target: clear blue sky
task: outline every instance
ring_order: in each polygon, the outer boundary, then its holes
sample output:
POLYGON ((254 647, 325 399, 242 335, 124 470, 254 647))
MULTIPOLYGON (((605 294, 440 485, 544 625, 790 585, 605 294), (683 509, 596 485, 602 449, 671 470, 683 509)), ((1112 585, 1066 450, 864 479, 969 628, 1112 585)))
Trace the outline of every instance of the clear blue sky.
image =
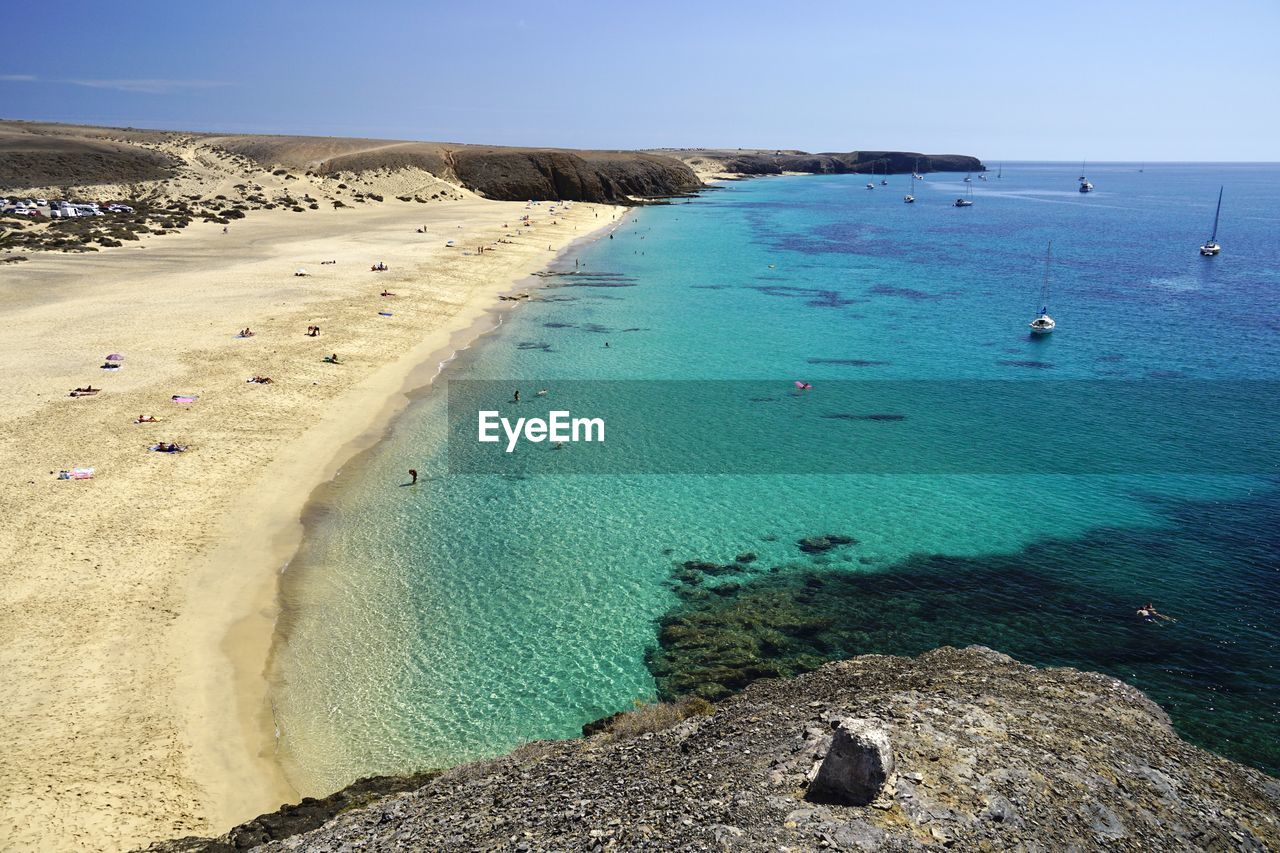
POLYGON ((357 136, 576 147, 742 146, 822 150, 898 149, 975 154, 985 159, 1280 160, 1280 2, 1273 0, 1071 2, 772 2, 481 0, 470 2, 272 2, 156 0, 8 0, 0 10, 5 49, 0 59, 0 117, 192 130, 357 136))

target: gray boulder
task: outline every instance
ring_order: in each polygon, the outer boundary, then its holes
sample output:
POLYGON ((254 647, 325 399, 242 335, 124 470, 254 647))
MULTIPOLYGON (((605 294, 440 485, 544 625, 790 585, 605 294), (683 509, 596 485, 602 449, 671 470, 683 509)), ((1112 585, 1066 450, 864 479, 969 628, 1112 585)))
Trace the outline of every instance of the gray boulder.
POLYGON ((877 799, 894 771, 894 758, 888 735, 867 720, 846 718, 835 721, 831 743, 805 798, 817 802, 862 806, 870 804, 877 799))

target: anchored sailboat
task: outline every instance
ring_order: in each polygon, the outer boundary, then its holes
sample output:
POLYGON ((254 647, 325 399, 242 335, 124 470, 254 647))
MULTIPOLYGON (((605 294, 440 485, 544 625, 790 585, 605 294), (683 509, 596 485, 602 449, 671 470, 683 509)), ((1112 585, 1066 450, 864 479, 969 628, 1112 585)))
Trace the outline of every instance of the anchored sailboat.
POLYGON ((1094 188, 1087 178, 1084 173, 1085 169, 1085 161, 1082 161, 1082 174, 1079 178, 1079 193, 1087 193, 1092 192, 1094 188))
POLYGON ((956 207, 967 207, 973 205, 972 196, 972 187, 971 183, 966 183, 966 196, 964 197, 957 198, 953 205, 956 207))
POLYGON ((904 203, 911 204, 915 202, 915 198, 913 194, 913 191, 915 179, 915 173, 913 169, 912 177, 909 180, 908 189, 903 198, 904 203))
POLYGON ((1052 332, 1057 325, 1047 312, 1047 304, 1049 296, 1050 282, 1050 271, 1052 242, 1050 241, 1047 248, 1045 266, 1044 278, 1041 297, 1041 306, 1038 316, 1029 324, 1032 334, 1047 334, 1052 332))
POLYGON ((1220 246, 1216 239, 1219 221, 1223 191, 1221 186, 1214 221, 1212 234, 1208 240, 1200 247, 1199 251, 1202 256, 1215 256, 1219 254, 1220 250, 1220 246))

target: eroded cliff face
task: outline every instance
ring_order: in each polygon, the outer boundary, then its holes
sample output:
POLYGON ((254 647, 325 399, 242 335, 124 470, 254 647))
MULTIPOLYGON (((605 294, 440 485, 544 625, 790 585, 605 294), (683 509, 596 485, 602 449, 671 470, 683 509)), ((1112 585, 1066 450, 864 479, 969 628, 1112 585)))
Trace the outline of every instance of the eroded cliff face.
MULTIPOLYGON (((795 679, 760 681, 711 710, 664 727, 618 723, 584 740, 533 743, 506 757, 449 770, 406 792, 340 813, 308 832, 268 843, 269 850, 527 850, 899 850, 950 849, 1280 850, 1280 781, 1191 746, 1176 736, 1162 710, 1137 690, 1108 676, 1067 669, 1035 669, 985 648, 942 648, 914 658, 865 656, 834 663, 795 679)), ((268 837, 260 832, 158 844, 154 850, 241 850, 268 837)))
POLYGON ((688 164, 701 176, 728 175, 754 176, 790 173, 833 174, 904 174, 912 172, 985 172, 985 167, 978 158, 966 155, 948 154, 925 154, 916 152, 866 151, 814 154, 796 151, 748 151, 697 149, 682 149, 663 152, 688 164))
POLYGON ((461 185, 488 198, 513 201, 543 199, 617 203, 626 203, 630 200, 686 194, 700 189, 702 184, 691 168, 676 159, 634 152, 575 152, 551 150, 489 149, 471 147, 448 153, 452 170, 461 185))

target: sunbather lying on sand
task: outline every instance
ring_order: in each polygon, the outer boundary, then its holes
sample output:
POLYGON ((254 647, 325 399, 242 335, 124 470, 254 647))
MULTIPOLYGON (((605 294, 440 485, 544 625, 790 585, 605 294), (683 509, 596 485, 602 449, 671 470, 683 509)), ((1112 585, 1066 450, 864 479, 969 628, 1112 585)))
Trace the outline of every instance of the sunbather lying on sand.
POLYGON ((173 443, 167 443, 161 442, 152 446, 148 449, 153 452, 172 453, 178 453, 183 452, 187 449, 187 445, 180 445, 173 443))
POLYGON ((135 423, 141 424, 144 423, 159 423, 158 419, 153 416, 147 415, 139 415, 135 421, 135 423))
POLYGON ((237 336, 239 338, 247 338, 255 336, 255 332, 252 332, 250 328, 246 327, 246 328, 240 331, 237 336))
POLYGON ((74 397, 91 395, 99 393, 100 389, 94 388, 90 385, 85 387, 78 387, 70 391, 70 396, 74 397))
POLYGON ((274 381, 271 378, 263 376, 255 375, 255 376, 245 381, 255 384, 270 384, 274 381))
POLYGON ((397 295, 385 289, 379 294, 383 297, 390 297, 397 295))
POLYGON ((341 364, 341 363, 336 353, 329 356, 325 356, 322 360, 326 363, 335 364, 341 364))

